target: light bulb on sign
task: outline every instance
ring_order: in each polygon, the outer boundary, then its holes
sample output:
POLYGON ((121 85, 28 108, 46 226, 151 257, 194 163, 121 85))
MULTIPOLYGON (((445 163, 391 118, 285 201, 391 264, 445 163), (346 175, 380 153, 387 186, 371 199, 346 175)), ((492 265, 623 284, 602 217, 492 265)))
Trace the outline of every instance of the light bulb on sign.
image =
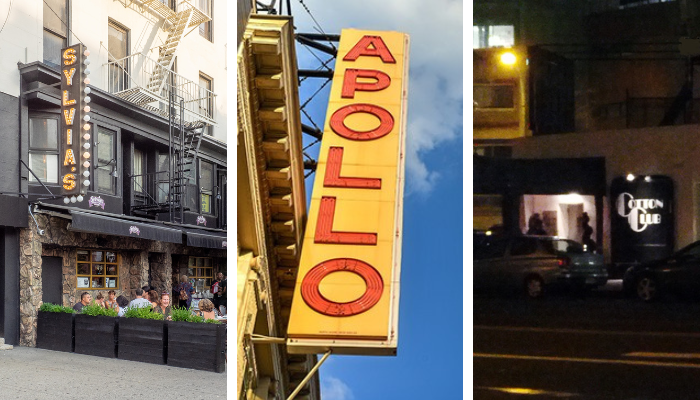
POLYGON ((65 198, 63 200, 65 204, 68 204, 70 201, 71 200, 67 197, 63 197, 65 198))
POLYGON ((86 152, 83 153, 83 157, 87 159, 91 158, 90 157, 90 153, 86 151, 86 152))
POLYGON ((86 178, 88 178, 90 174, 90 172, 86 170, 86 171, 83 172, 83 176, 86 178))
POLYGON ((86 84, 90 84, 90 78, 85 77, 87 78, 84 79, 84 83, 86 84))
POLYGON ((83 125, 83 129, 87 131, 90 130, 90 124, 87 124, 87 123, 83 125))
POLYGON ((84 91, 85 93, 86 94, 90 94, 91 92, 91 90, 88 86, 87 89, 86 87, 84 91))
POLYGON ((89 149, 90 147, 90 143, 87 142, 83 144, 83 146, 85 149, 89 149))
POLYGON ((84 201, 83 200, 83 196, 79 194, 77 197, 77 201, 80 202, 84 201))
POLYGON ((91 99, 89 96, 86 96, 84 99, 84 100, 86 103, 90 103, 91 99))
POLYGON ((89 168, 90 167, 90 163, 89 161, 85 161, 83 164, 83 165, 85 168, 89 168))
POLYGON ((84 63, 86 66, 90 65, 90 61, 89 59, 86 59, 85 58, 84 63))
POLYGON ((90 106, 88 106, 86 105, 83 110, 85 111, 83 112, 87 112, 86 113, 91 111, 91 110, 90 106))
POLYGON ((72 203, 75 203, 77 200, 76 196, 72 196, 70 199, 71 204, 72 203))
POLYGON ((89 75, 90 74, 90 70, 89 69, 85 69, 84 72, 85 75, 89 75))
POLYGON ((89 133, 85 133, 83 136, 84 140, 88 140, 90 139, 90 135, 89 133))
POLYGON ((86 179, 83 183, 85 187, 89 186, 90 182, 90 181, 86 179))
POLYGON ((90 121, 90 117, 89 115, 85 115, 83 118, 83 120, 87 122, 90 121))
POLYGON ((90 55, 90 51, 86 49, 83 54, 85 55, 83 56, 87 56, 86 57, 90 55))

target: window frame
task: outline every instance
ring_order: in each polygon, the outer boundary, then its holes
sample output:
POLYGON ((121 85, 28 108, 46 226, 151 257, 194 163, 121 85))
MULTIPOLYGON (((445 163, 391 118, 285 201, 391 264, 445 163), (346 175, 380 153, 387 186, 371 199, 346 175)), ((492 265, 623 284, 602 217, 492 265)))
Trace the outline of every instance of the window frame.
MULTIPOLYGON (((131 56, 131 30, 124 25, 110 18, 108 19, 107 58, 108 63, 117 61, 117 59, 112 60, 111 54, 109 51, 109 30, 110 26, 117 30, 123 31, 125 38, 125 57, 129 57, 131 56)), ((127 58, 124 65, 119 65, 123 68, 122 76, 124 87, 117 91, 112 85, 114 83, 110 81, 111 75, 108 69, 107 88, 110 93, 114 93, 120 91, 125 90, 130 88, 128 77, 130 66, 129 59, 127 58)))
POLYGON ((78 248, 76 254, 76 289, 83 290, 100 290, 119 289, 121 257, 118 251, 105 249, 90 249, 78 248), (95 264, 100 264, 104 265, 104 274, 96 274, 93 265, 95 264), (104 254, 103 261, 93 261, 92 253, 101 252, 104 254), (80 273, 79 270, 81 264, 89 264, 89 274, 80 273), (103 287, 93 287, 94 278, 103 278, 103 287), (79 254, 84 251, 88 252, 88 261, 79 261, 79 254), (114 253, 116 260, 115 262, 107 262, 107 253, 114 253), (88 286, 79 286, 80 278, 85 278, 88 277, 88 286), (116 279, 114 288, 107 285, 107 278, 112 278, 116 279), (109 265, 114 265, 117 271, 113 274, 107 274, 109 265))
POLYGON ((192 282, 194 280, 193 286, 196 288, 198 279, 204 279, 202 287, 202 291, 211 290, 211 285, 214 281, 214 259, 211 257, 205 257, 189 256, 188 259, 187 273, 188 281, 192 282), (203 274, 201 275, 197 275, 196 271, 193 271, 193 268, 200 268, 206 270, 210 270, 210 275, 203 274), (201 266, 196 265, 198 260, 202 260, 202 264, 204 264, 204 260, 209 260, 209 267, 203 265, 201 266), (206 279, 210 279, 208 287, 206 284, 207 283, 206 279), (192 265, 192 260, 195 260, 195 265, 192 265))
MULTIPOLYGON (((202 79, 208 83, 208 87, 203 88, 209 91, 204 93, 206 94, 211 93, 204 99, 200 99, 199 104, 199 108, 200 114, 206 115, 206 116, 214 120, 214 102, 213 96, 214 92, 213 83, 214 79, 210 76, 206 74, 199 70, 199 80, 198 85, 202 87, 201 83, 202 79), (203 107, 202 105, 203 103, 207 104, 203 107)), ((204 129, 204 133, 210 136, 214 136, 213 135, 212 125, 207 125, 204 129)))
MULTIPOLYGON (((69 37, 71 32, 71 0, 64 0, 66 9, 64 22, 66 27, 65 34, 57 32, 53 29, 46 27, 46 26, 43 20, 43 7, 49 7, 47 3, 42 2, 42 34, 47 33, 54 35, 63 39, 63 47, 67 47, 70 43, 69 37)), ((44 52, 44 48, 45 44, 43 43, 44 39, 42 35, 42 61, 43 63, 53 67, 54 65, 53 63, 50 64, 45 61, 47 61, 44 52)), ((59 53, 59 64, 55 66, 58 69, 60 69, 60 51, 59 53)))
MULTIPOLYGON (((209 41, 213 43, 214 39, 213 38, 213 0, 203 0, 208 2, 209 10, 207 11, 201 9, 199 5, 197 7, 201 11, 208 15, 212 19, 199 25, 198 30, 200 36, 209 41)), ((198 0, 198 5, 202 0, 198 0)))
POLYGON ((200 159, 199 158, 198 167, 198 176, 199 198, 199 213, 202 214, 212 215, 216 215, 216 207, 212 203, 215 199, 214 195, 215 179, 216 169, 214 163, 200 159), (202 164, 207 164, 211 166, 211 189, 208 190, 204 188, 202 180, 202 164), (209 196, 209 211, 204 212, 203 205, 202 196, 209 196))
POLYGON ((118 197, 122 194, 121 180, 123 179, 123 172, 120 153, 121 145, 121 128, 101 121, 94 118, 90 121, 91 129, 88 131, 91 136, 91 155, 90 168, 91 172, 90 179, 90 190, 99 194, 118 197), (112 167, 116 167, 118 174, 118 178, 110 177, 113 183, 114 193, 108 193, 100 191, 98 185, 98 178, 96 165, 100 165, 97 153, 99 146, 98 138, 99 140, 98 129, 104 129, 114 132, 114 144, 113 151, 115 162, 107 167, 111 173, 112 167))
MULTIPOLYGON (((56 155, 56 165, 54 166, 56 171, 56 181, 54 182, 48 180, 48 166, 47 169, 47 179, 41 183, 57 185, 59 184, 60 142, 60 115, 56 114, 42 113, 33 113, 28 116, 28 164, 31 169, 32 165, 31 160, 32 155, 56 155), (56 121, 56 142, 57 144, 55 149, 48 148, 32 147, 31 144, 31 139, 32 135, 31 128, 32 126, 31 119, 52 119, 56 121)), ((40 181, 36 180, 30 172, 28 179, 28 184, 39 184, 40 181)))

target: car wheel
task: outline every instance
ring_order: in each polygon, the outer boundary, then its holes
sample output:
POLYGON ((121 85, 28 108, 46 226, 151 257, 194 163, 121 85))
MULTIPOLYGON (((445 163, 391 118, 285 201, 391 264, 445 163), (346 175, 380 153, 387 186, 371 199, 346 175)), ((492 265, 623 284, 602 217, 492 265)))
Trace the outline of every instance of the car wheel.
POLYGON ((528 298, 534 299, 538 299, 543 297, 544 293, 544 283, 540 277, 536 276, 530 276, 525 279, 525 293, 528 298))
POLYGON ((637 294, 639 298, 647 302, 653 301, 658 298, 659 292, 659 286, 657 281, 652 277, 648 276, 644 276, 637 281, 636 290, 637 288, 637 294))

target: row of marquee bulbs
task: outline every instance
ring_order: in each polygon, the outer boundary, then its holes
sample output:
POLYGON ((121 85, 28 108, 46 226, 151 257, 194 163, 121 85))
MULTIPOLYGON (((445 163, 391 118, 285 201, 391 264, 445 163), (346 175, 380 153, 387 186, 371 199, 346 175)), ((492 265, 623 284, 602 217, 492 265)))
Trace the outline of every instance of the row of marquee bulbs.
MULTIPOLYGON (((86 178, 83 182, 83 188, 82 192, 76 196, 64 197, 64 203, 66 204, 80 202, 84 199, 83 194, 86 194, 88 188, 90 183, 89 178, 90 174, 89 170, 90 164, 89 160, 90 156, 89 147, 90 149, 90 142, 89 144, 90 135, 89 131, 91 127, 89 123, 91 117, 87 114, 91 111, 89 104, 92 100, 89 96, 91 89, 87 85, 84 91, 85 95, 84 100, 86 104, 83 110, 86 114, 82 117, 84 122, 83 128, 85 131, 83 138, 85 142, 82 147, 86 150, 83 154, 84 160, 83 167, 87 169, 83 172, 83 176, 86 178)), ((87 57, 90 55, 90 51, 86 48, 83 53, 85 57, 84 62, 85 68, 83 72, 86 75, 83 81, 86 85, 90 84, 90 72, 88 68, 90 62, 87 57)))

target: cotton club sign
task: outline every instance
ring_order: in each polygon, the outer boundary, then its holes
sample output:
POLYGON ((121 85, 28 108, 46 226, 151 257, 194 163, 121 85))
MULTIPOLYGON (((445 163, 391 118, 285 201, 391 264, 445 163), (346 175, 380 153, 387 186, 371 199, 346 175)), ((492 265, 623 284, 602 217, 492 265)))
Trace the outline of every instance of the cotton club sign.
POLYGON ((396 354, 397 341, 403 183, 404 179, 404 157, 408 37, 404 33, 343 30, 341 37, 314 187, 288 329, 288 350, 294 353, 320 353, 332 348, 335 353, 385 355, 396 354))
POLYGON ((88 95, 91 89, 86 86, 90 83, 88 66, 90 62, 86 57, 90 54, 83 44, 78 44, 61 49, 61 90, 62 94, 60 128, 60 179, 62 186, 62 193, 65 204, 79 202, 86 196, 89 185, 90 167, 90 133, 89 114, 90 108, 88 104, 91 100, 88 95))

